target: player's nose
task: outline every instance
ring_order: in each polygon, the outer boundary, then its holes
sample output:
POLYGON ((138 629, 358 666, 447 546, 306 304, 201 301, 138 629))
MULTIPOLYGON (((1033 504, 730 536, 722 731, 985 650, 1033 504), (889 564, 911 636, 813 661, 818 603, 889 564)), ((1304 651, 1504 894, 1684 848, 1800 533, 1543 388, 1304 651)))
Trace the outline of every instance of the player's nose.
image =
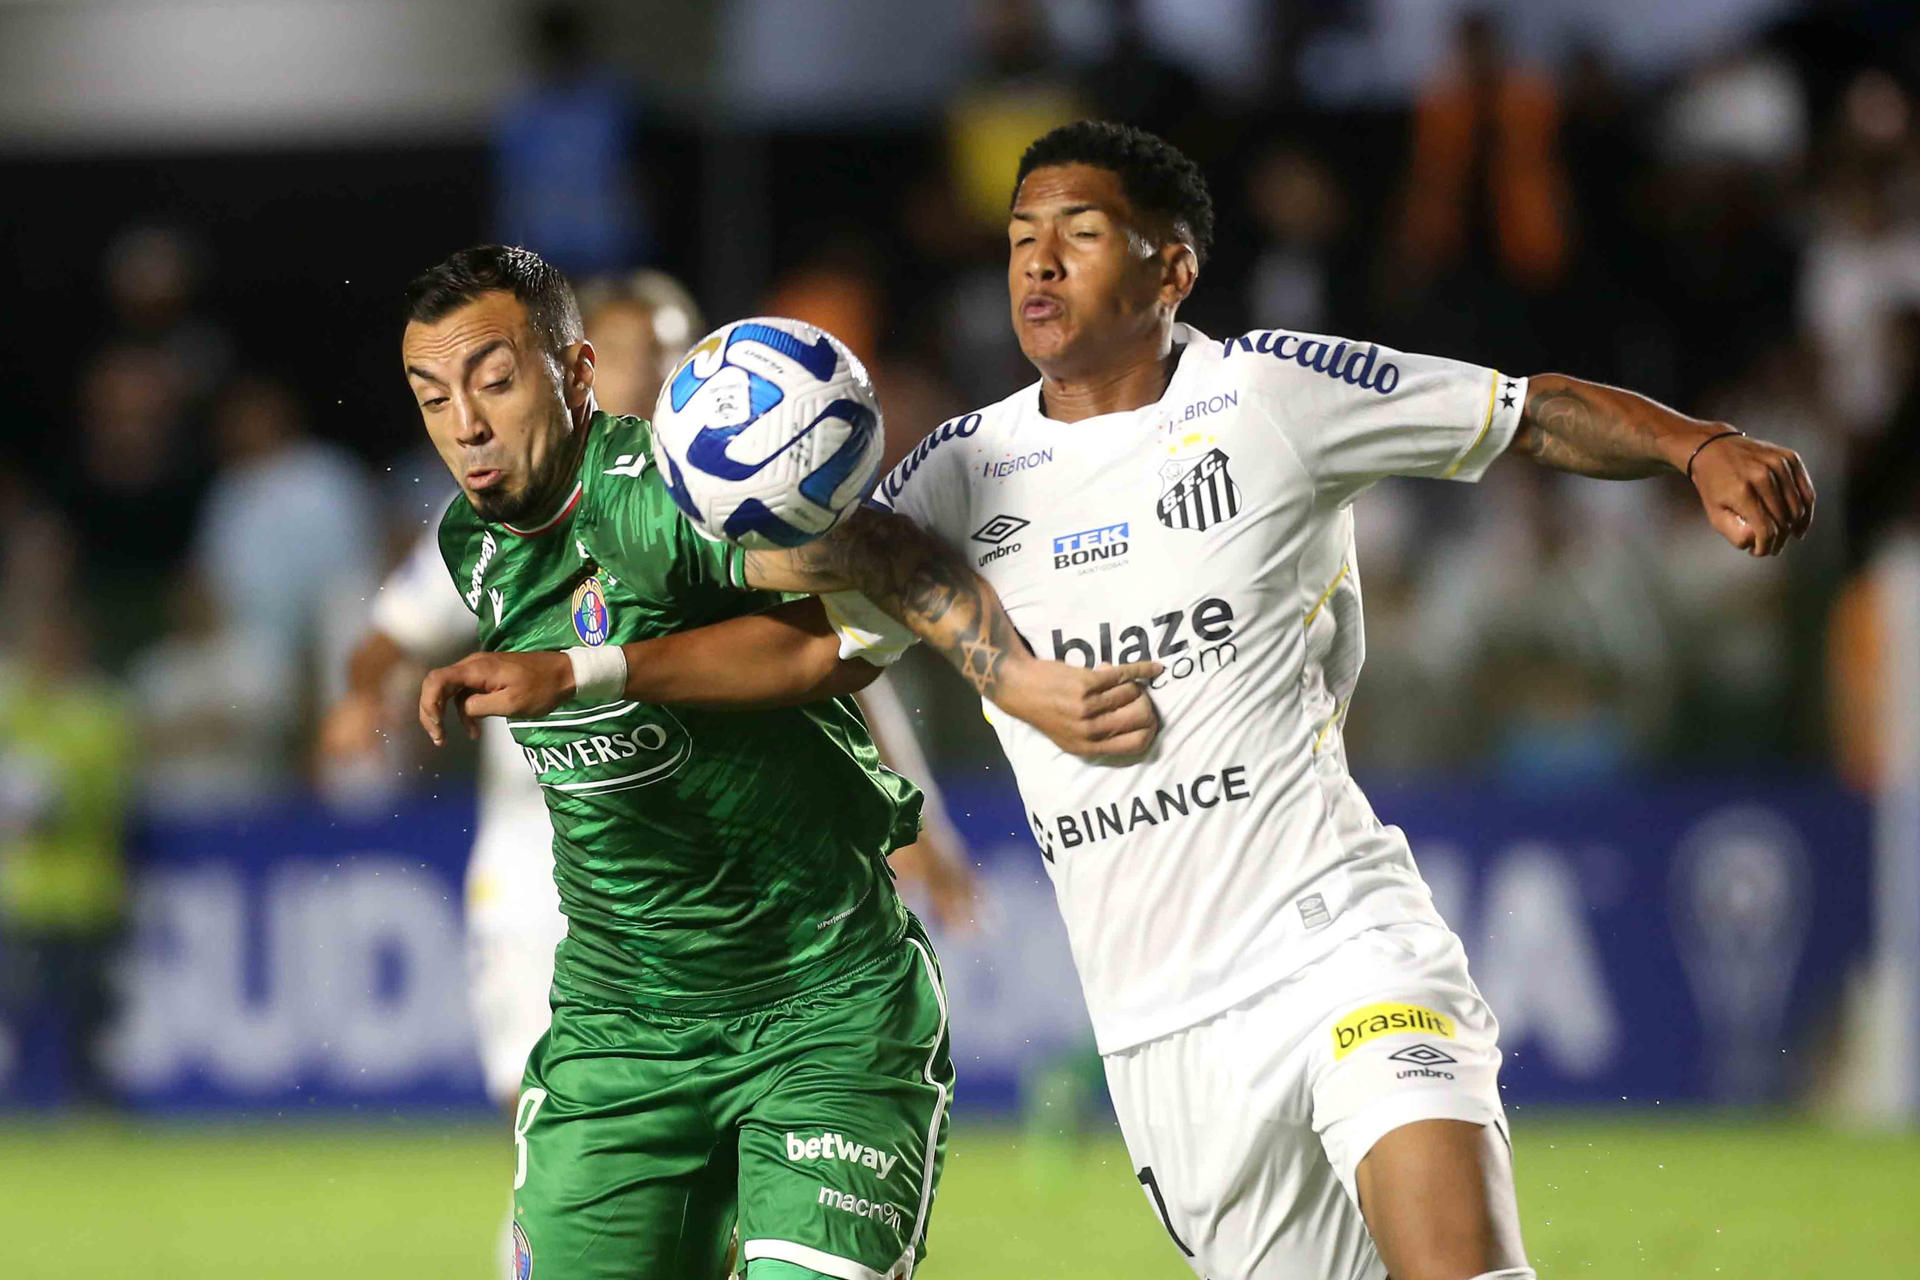
POLYGON ((1023 273, 1028 280, 1036 282, 1052 281, 1059 278, 1062 273, 1061 263, 1050 241, 1043 238, 1028 254, 1023 265, 1023 273))
POLYGON ((455 401, 455 441, 462 445, 472 445, 484 442, 490 435, 490 429, 483 414, 475 406, 455 401))

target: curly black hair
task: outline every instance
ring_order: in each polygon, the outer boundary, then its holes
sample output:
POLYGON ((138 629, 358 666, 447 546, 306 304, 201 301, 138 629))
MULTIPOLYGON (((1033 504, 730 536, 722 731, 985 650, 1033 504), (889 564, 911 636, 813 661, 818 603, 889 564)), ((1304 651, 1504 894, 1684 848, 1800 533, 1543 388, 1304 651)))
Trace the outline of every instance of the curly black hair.
POLYGON ((1156 135, 1125 124, 1096 120, 1084 120, 1055 128, 1032 143, 1021 157, 1013 189, 1014 200, 1028 174, 1041 167, 1083 164, 1115 172, 1129 202, 1139 213, 1168 223, 1174 236, 1187 242, 1203 266, 1213 241, 1214 211, 1209 189, 1197 164, 1179 150, 1156 135))

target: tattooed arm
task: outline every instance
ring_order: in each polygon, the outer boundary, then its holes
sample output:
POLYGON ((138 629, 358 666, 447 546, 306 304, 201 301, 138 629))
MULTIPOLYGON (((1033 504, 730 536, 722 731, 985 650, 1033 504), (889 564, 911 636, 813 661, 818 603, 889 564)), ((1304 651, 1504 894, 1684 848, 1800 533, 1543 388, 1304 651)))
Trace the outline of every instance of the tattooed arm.
POLYGON ((1630 391, 1554 374, 1531 377, 1521 420, 1509 449, 1551 468, 1597 478, 1636 479, 1670 469, 1690 476, 1712 526, 1734 546, 1756 556, 1779 554, 1791 539, 1804 536, 1813 516, 1815 497, 1812 482, 1801 459, 1791 450, 1746 437, 1728 424, 1696 420, 1630 391))
POLYGON ((904 624, 965 677, 982 697, 1042 731, 1065 751, 1084 756, 1131 756, 1145 750, 1157 732, 1157 720, 1143 682, 1159 675, 1158 663, 1137 663, 1089 670, 1033 657, 1019 637, 992 586, 972 572, 963 557, 904 516, 871 507, 859 509, 827 535, 794 549, 746 551, 745 580, 753 588, 814 593, 854 590, 904 624))

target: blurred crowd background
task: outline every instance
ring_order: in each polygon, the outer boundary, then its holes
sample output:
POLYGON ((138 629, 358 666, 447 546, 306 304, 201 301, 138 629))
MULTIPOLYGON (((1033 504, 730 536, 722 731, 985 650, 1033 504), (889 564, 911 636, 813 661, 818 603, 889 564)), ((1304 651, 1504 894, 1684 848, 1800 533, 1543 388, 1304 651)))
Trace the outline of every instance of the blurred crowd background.
MULTIPOLYGON (((1032 381, 1006 317, 1004 215, 1019 152, 1049 126, 1092 114, 1164 134, 1202 162, 1220 210, 1220 241, 1183 318, 1216 338, 1267 325, 1340 334, 1497 365, 1613 381, 1801 450, 1820 489, 1814 535, 1778 561, 1749 562, 1717 540, 1683 481, 1601 485, 1503 464, 1478 489, 1389 481, 1357 505, 1370 646, 1348 742, 1362 777, 1470 777, 1525 791, 1646 778, 1833 775, 1866 792, 1877 778, 1882 605, 1864 571, 1886 539, 1920 519, 1920 7, 1894 0, 1450 4, 1440 0, 871 0, 539 4, 0 4, 0 218, 9 296, 0 320, 0 916, 10 985, 65 989, 89 1024, 111 1004, 110 959, 127 923, 128 830, 155 816, 217 814, 316 789, 350 808, 461 776, 396 719, 391 750, 373 762, 323 752, 317 732, 377 584, 453 492, 425 441, 397 364, 398 298, 407 276, 457 248, 490 238, 534 247, 581 280, 653 266, 683 280, 711 323, 756 311, 808 317, 846 339, 875 373, 895 458, 933 425, 1032 381)), ((962 775, 995 752, 959 685, 924 663, 903 676, 936 768, 962 775)))

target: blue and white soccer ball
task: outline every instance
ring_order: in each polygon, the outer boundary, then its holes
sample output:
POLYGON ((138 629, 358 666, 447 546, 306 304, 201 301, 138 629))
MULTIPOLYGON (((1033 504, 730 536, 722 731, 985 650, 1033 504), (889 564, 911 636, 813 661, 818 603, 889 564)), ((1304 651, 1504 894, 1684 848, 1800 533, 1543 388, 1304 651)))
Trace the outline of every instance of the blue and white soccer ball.
POLYGON ((874 485, 884 446, 880 409, 868 375, 859 360, 838 340, 813 325, 787 318, 757 317, 725 325, 695 345, 670 376, 656 404, 652 435, 654 458, 674 500, 687 519, 708 536, 751 548, 794 547, 823 535, 854 509, 874 485))

